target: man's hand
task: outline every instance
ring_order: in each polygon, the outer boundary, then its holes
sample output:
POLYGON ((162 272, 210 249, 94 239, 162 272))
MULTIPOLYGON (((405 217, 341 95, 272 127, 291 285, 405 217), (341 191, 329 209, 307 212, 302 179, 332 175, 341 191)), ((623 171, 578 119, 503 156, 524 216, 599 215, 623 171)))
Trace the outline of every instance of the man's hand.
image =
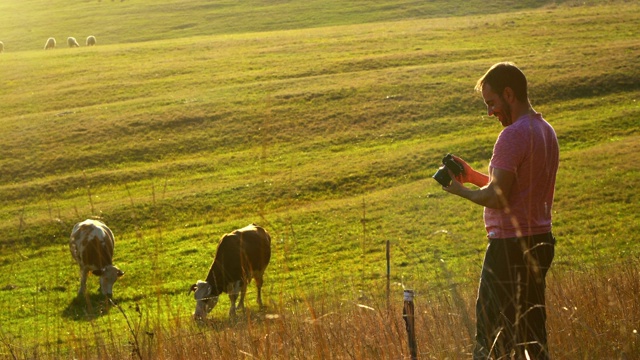
MULTIPOLYGON (((470 183, 475 185, 479 187, 482 187, 488 184, 489 180, 488 176, 479 172, 474 169, 461 158, 453 155, 453 159, 457 162, 462 165, 464 170, 463 173, 455 177, 458 182, 463 183, 470 183)), ((454 178, 453 174, 451 174, 453 179, 454 178)))
POLYGON ((442 188, 443 190, 450 193, 461 196, 462 192, 466 190, 468 190, 459 179, 462 175, 455 177, 454 173, 450 170, 448 170, 450 176, 452 180, 450 185, 445 187, 444 185, 442 188))

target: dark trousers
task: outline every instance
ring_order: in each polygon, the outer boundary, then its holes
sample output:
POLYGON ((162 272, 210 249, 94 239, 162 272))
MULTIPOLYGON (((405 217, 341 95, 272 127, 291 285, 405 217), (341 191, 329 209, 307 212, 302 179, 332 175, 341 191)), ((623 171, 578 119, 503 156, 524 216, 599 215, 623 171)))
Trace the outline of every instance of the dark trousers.
POLYGON ((555 237, 550 233, 521 238, 490 239, 485 255, 478 292, 476 307, 477 326, 474 359, 526 359, 525 350, 531 359, 549 359, 547 343, 545 297, 545 277, 554 257, 555 237))

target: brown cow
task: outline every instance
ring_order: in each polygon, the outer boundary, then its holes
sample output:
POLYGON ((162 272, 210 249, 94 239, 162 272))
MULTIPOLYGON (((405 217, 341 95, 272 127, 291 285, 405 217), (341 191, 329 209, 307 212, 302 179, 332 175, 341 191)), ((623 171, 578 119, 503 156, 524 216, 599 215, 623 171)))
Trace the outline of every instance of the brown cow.
POLYGON ((204 319, 209 312, 215 307, 222 292, 228 293, 231 304, 229 312, 230 317, 235 317, 236 301, 240 291, 239 309, 244 310, 244 299, 247 287, 252 278, 255 279, 257 290, 257 302, 262 309, 261 289, 263 282, 263 275, 271 257, 271 239, 268 233, 261 227, 251 224, 243 228, 224 235, 219 242, 214 260, 210 268, 206 281, 199 280, 191 286, 190 291, 194 291, 194 297, 197 301, 193 319, 204 319))
POLYGON ((87 276, 90 270, 94 275, 100 276, 100 287, 103 294, 111 299, 113 285, 117 279, 124 275, 124 272, 112 264, 112 259, 115 245, 113 233, 104 223, 96 220, 88 219, 75 225, 72 231, 70 239, 70 249, 72 256, 78 264, 80 268, 80 287, 78 291, 78 296, 84 295, 86 288, 86 284, 87 276))

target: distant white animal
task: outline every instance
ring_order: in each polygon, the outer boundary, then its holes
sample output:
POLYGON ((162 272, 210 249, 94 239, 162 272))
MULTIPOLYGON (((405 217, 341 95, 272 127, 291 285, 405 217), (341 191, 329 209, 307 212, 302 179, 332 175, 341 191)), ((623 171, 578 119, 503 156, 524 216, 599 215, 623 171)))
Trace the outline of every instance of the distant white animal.
POLYGON ((68 37, 67 40, 68 46, 71 47, 79 47, 79 45, 78 43, 74 37, 68 37))
POLYGON ((54 49, 56 45, 56 41, 55 38, 51 37, 47 40, 47 41, 44 48, 46 50, 50 49, 54 49))
POLYGON ((123 276, 124 272, 112 264, 112 260, 115 242, 112 231, 102 222, 95 220, 88 219, 75 225, 72 231, 70 239, 70 247, 71 255, 78 264, 80 268, 80 287, 78 291, 78 296, 84 295, 86 288, 86 284, 87 276, 90 271, 95 275, 100 276, 100 287, 102 294, 111 299, 113 286, 117 279, 123 276))
POLYGON ((271 257, 271 251, 270 247, 271 241, 270 235, 261 227, 253 224, 244 227, 223 236, 219 242, 214 260, 205 281, 200 280, 191 286, 190 291, 193 291, 196 302, 196 307, 193 317, 197 320, 203 320, 210 311, 215 307, 222 292, 228 293, 231 304, 228 316, 235 317, 236 301, 240 292, 239 308, 244 311, 244 300, 247 288, 252 278, 255 279, 257 290, 257 302, 262 309, 261 289, 263 284, 263 275, 271 257))
POLYGON ((92 46, 96 45, 96 40, 95 36, 91 35, 86 38, 86 46, 92 46))
POLYGON ((0 52, 1 54, 4 50, 4 45, 2 41, 0 41, 0 52))

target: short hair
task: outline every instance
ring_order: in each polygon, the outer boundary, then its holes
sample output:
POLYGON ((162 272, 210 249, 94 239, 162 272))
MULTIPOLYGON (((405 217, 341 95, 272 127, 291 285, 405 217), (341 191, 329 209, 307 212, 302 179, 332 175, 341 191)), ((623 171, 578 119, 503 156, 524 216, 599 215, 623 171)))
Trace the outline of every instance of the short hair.
POLYGON ((488 84, 495 93, 502 96, 505 88, 508 87, 512 89, 516 97, 520 101, 527 101, 528 97, 527 82, 525 75, 513 62, 500 62, 493 65, 476 83, 475 90, 481 92, 484 85, 488 84))

